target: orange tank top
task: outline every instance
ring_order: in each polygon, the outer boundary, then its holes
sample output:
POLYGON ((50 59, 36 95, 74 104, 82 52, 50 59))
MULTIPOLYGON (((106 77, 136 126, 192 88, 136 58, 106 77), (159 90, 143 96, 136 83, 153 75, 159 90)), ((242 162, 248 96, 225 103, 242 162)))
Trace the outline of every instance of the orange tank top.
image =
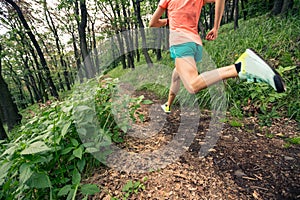
POLYGON ((202 45, 201 39, 198 33, 198 22, 201 12, 201 10, 204 4, 204 0, 160 0, 159 6, 163 8, 168 10, 168 14, 170 33, 170 46, 184 43, 189 42, 194 42, 198 44, 202 45))

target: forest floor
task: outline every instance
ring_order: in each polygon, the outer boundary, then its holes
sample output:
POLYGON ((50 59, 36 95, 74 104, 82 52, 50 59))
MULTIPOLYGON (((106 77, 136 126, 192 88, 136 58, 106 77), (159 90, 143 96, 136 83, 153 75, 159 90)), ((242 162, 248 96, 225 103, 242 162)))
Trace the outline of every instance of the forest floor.
MULTIPOLYGON (((129 199, 214 199, 218 200, 223 199, 300 199, 300 145, 287 145, 285 138, 300 136, 299 125, 295 121, 283 118, 275 120, 270 127, 261 127, 256 117, 245 117, 240 122, 241 126, 233 126, 229 123, 225 122, 217 142, 205 157, 200 157, 198 153, 204 141, 205 133, 209 128, 211 117, 210 112, 201 112, 198 130, 192 143, 184 153, 175 161, 160 169, 141 173, 126 173, 107 167, 100 167, 84 182, 97 184, 102 191, 90 199, 123 199, 127 194, 129 199), (123 188, 129 181, 138 182, 136 192, 124 191, 123 188)), ((157 149, 171 141, 178 129, 180 111, 173 107, 172 113, 167 116, 167 125, 157 134, 149 139, 143 140, 127 136, 123 145, 124 149, 138 153, 143 151, 147 148, 151 150, 157 149)), ((164 103, 153 94, 143 92, 145 99, 149 99, 157 104, 164 103)), ((138 110, 146 116, 149 115, 148 110, 150 105, 144 105, 138 110)))

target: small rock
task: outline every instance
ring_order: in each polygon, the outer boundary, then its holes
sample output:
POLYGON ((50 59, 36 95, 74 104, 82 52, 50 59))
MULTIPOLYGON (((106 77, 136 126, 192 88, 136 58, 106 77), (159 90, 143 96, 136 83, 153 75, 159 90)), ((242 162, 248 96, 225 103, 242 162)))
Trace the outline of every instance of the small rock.
POLYGON ((246 176, 246 175, 243 171, 239 169, 240 170, 236 170, 234 173, 235 176, 240 177, 246 176))
POLYGON ((239 142, 239 138, 235 137, 234 138, 234 142, 239 142))
POLYGON ((210 152, 216 152, 216 150, 212 148, 211 148, 207 151, 210 152))
POLYGON ((285 156, 284 157, 285 162, 286 161, 291 161, 295 159, 293 157, 285 156))
POLYGON ((223 135, 222 138, 223 139, 227 141, 229 141, 233 139, 233 136, 231 135, 223 135))

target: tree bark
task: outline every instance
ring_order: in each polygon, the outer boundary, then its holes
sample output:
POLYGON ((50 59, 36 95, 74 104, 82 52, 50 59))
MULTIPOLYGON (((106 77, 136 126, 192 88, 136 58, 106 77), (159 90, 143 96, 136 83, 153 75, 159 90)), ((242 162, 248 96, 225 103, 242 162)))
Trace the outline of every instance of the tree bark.
POLYGON ((281 13, 282 8, 283 4, 283 0, 275 0, 274 3, 274 5, 271 11, 272 16, 273 15, 277 15, 281 13))
POLYGON ((3 125, 1 118, 0 119, 0 140, 4 140, 8 138, 8 137, 4 128, 3 125))
MULTIPOLYGON (((8 138, 8 137, 5 130, 3 126, 2 119, 1 119, 3 114, 1 110, 0 111, 1 114, 0 119, 0 140, 4 140, 8 138)), ((0 43, 0 68, 2 67, 1 64, 2 60, 1 53, 2 48, 0 43)))
MULTIPOLYGON (((8 128, 8 130, 12 130, 15 126, 21 122, 22 117, 19 113, 17 106, 13 100, 13 99, 8 88, 8 86, 5 81, 2 75, 2 66, 1 57, 0 60, 0 92, 1 90, 0 103, 1 111, 2 111, 5 118, 8 128)), ((0 54, 1 56, 2 47, 0 43, 0 54)))
POLYGON ((30 68, 29 65, 29 59, 28 55, 25 55, 25 58, 22 57, 23 63, 24 63, 25 71, 24 69, 26 76, 24 77, 27 77, 29 85, 30 85, 33 90, 34 95, 35 97, 35 101, 38 102, 43 102, 43 98, 38 86, 37 85, 36 80, 33 75, 33 73, 30 68))
MULTIPOLYGON (((87 79, 92 78, 95 76, 95 69, 88 51, 87 39, 86 32, 87 22, 88 12, 87 14, 86 0, 81 0, 79 1, 80 11, 80 19, 78 22, 78 28, 80 44, 80 48, 83 61, 84 65, 84 71, 87 79)), ((75 3, 75 8, 77 16, 77 19, 79 16, 79 11, 78 4, 78 0, 75 3)))
POLYGON ((282 15, 286 15, 288 12, 288 10, 292 9, 294 2, 293 0, 284 0, 281 10, 280 14, 282 15))

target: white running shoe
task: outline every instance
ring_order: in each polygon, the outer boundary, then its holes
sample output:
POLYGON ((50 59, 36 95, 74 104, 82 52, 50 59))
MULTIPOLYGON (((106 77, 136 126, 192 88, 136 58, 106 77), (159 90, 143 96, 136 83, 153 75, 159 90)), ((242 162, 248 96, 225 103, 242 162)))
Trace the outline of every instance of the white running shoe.
POLYGON ((257 54, 252 50, 250 49, 246 49, 246 50, 239 58, 235 63, 237 63, 235 64, 241 63, 241 69, 238 75, 240 79, 245 79, 249 82, 263 82, 267 83, 271 86, 278 92, 280 93, 285 91, 286 90, 285 85, 280 75, 272 68, 257 54))

